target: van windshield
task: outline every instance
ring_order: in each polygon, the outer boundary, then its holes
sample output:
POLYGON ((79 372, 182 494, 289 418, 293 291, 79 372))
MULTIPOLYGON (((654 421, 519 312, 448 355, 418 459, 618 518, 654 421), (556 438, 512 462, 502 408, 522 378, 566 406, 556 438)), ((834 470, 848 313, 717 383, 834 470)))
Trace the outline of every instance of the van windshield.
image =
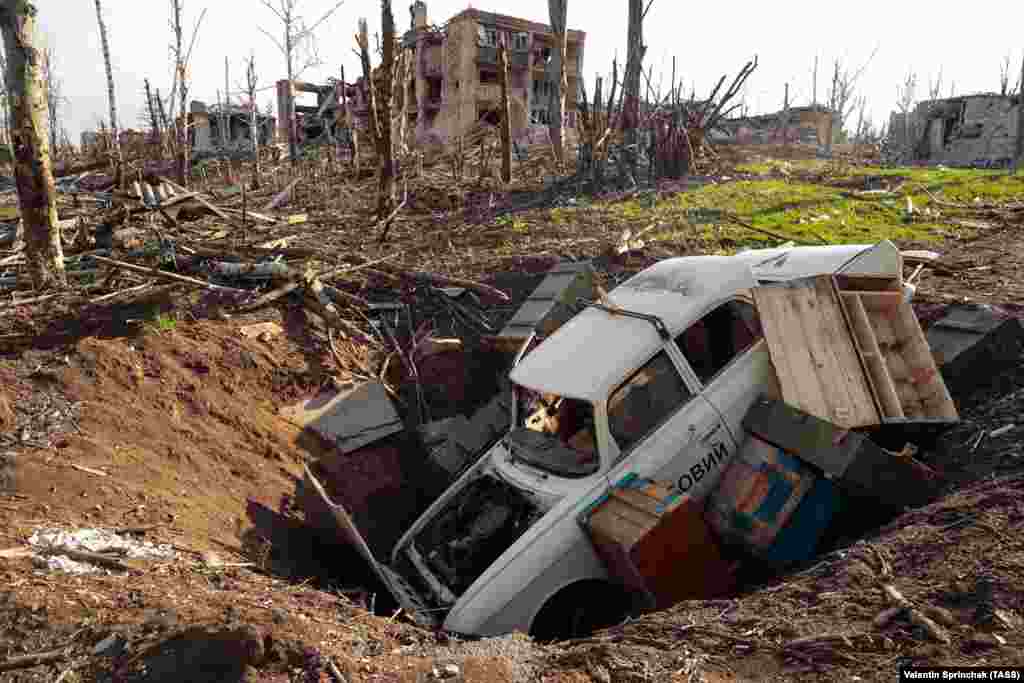
POLYGON ((592 405, 585 401, 548 394, 541 394, 516 385, 515 392, 517 403, 517 422, 507 439, 513 456, 531 465, 560 476, 571 477, 582 477, 595 473, 600 468, 595 435, 594 411, 592 405))

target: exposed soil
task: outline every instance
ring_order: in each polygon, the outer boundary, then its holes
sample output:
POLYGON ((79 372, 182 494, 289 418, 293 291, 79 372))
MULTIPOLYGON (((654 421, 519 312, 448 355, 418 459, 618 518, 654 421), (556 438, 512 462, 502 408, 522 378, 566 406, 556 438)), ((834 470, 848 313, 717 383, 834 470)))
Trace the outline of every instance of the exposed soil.
MULTIPOLYGON (((1019 422, 1024 409, 1024 370, 994 379, 961 407, 961 422, 919 457, 947 478, 949 494, 926 508, 911 511, 856 544, 831 552, 797 574, 751 588, 733 600, 686 602, 574 642, 540 646, 520 636, 465 643, 412 626, 401 612, 374 616, 383 603, 363 561, 349 551, 326 545, 304 526, 290 499, 303 466, 328 452, 322 440, 280 418, 278 410, 344 378, 326 339, 312 332, 300 307, 219 321, 203 319, 218 310, 214 297, 184 303, 180 287, 161 285, 129 306, 79 306, 76 301, 55 303, 48 317, 20 308, 3 312, 1 343, 19 346, 0 363, 0 550, 18 548, 41 526, 114 528, 175 547, 179 558, 120 573, 73 576, 50 572, 15 554, 0 556, 0 659, 57 650, 52 662, 0 673, 9 681, 95 681, 327 681, 332 662, 349 682, 421 682, 454 665, 460 683, 540 680, 549 683, 629 681, 893 680, 900 663, 1024 665, 1024 548, 1018 534, 1024 514, 1024 457, 1020 425, 991 438, 988 433, 1019 422), (890 604, 879 586, 888 582, 942 627, 942 640, 899 615, 881 627, 872 623, 890 604), (134 323, 175 309, 190 312, 167 325, 134 323), (246 336, 242 328, 269 320, 280 324, 281 332, 246 336)), ((911 245, 943 251, 941 264, 920 276, 917 311, 923 322, 939 318, 948 303, 965 300, 999 306, 1007 315, 1024 316, 1024 240, 1018 227, 1001 222, 949 237, 943 245, 911 245)), ((399 437, 339 460, 349 478, 337 496, 349 502, 404 498, 382 527, 396 526, 419 505, 395 473, 413 450, 399 437)), ((493 391, 480 377, 492 374, 498 360, 473 347, 469 352, 434 356, 420 367, 433 417, 469 412, 493 391)), ((533 256, 498 258, 472 265, 480 279, 512 292, 512 301, 490 312, 488 323, 498 328, 564 252, 565 241, 541 241, 533 256)), ((569 255, 596 257, 607 287, 669 253, 663 244, 618 256, 597 238, 580 241, 569 255)), ((481 254, 506 242, 507 234, 463 225, 456 233, 481 254)), ((419 309, 438 335, 473 337, 472 326, 419 309)), ((415 397, 404 383, 401 412, 408 419, 415 397)), ((454 248, 438 265, 454 269, 463 256, 454 248)), ((410 223, 396 226, 394 240, 420 230, 410 223)), ((318 236, 315 219, 307 227, 310 240, 318 236)), ((373 298, 372 279, 359 294, 373 298)))

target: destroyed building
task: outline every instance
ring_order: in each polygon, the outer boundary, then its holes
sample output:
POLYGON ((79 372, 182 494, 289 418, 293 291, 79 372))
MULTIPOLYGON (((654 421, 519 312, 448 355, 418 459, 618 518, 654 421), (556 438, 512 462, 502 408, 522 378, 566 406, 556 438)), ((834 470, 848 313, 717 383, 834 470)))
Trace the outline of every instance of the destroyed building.
MULTIPOLYGON (((555 43, 551 27, 519 18, 473 9, 464 10, 439 27, 428 22, 426 3, 417 1, 410 7, 411 27, 401 38, 401 49, 411 51, 413 63, 411 78, 402 87, 408 88, 407 122, 416 142, 440 142, 469 132, 480 120, 495 125, 500 119, 500 82, 497 47, 502 40, 509 50, 510 107, 513 138, 525 143, 544 142, 551 119, 550 100, 558 75, 552 72, 551 58, 555 43)), ((320 141, 349 146, 348 125, 364 131, 369 128, 369 99, 364 76, 351 83, 332 80, 325 84, 277 81, 277 142, 287 141, 290 120, 298 144, 320 141), (316 103, 301 105, 296 101, 302 92, 314 94, 316 103)), ((576 102, 581 83, 585 32, 567 30, 567 95, 564 116, 566 134, 572 136, 576 122, 576 102)))
POLYGON ((893 112, 890 117, 890 146, 901 154, 905 161, 926 161, 959 166, 1002 166, 1010 164, 1017 153, 1020 107, 1017 96, 993 94, 978 94, 920 102, 908 115, 901 112, 893 112))
POLYGON ((297 144, 319 141, 333 142, 337 134, 344 97, 341 83, 332 78, 329 83, 322 85, 296 81, 289 82, 285 79, 277 82, 276 87, 278 112, 276 134, 278 142, 287 142, 289 138, 288 130, 289 122, 293 125, 294 137, 297 144), (300 93, 307 93, 315 96, 315 104, 300 105, 295 102, 300 93))
MULTIPOLYGON (((252 147, 252 110, 246 107, 237 105, 217 105, 207 106, 203 101, 193 100, 190 106, 190 121, 189 134, 193 153, 198 154, 222 152, 250 152, 252 147)), ((275 118, 256 112, 259 140, 260 145, 269 144, 273 139, 275 118)))
MULTIPOLYGON (((480 119, 497 124, 499 119, 500 87, 498 68, 498 44, 502 41, 509 49, 510 104, 513 135, 518 138, 529 134, 531 125, 545 126, 550 123, 549 99, 558 75, 550 73, 549 63, 555 44, 550 26, 514 17, 473 9, 468 9, 451 18, 441 30, 428 25, 426 3, 416 1, 411 8, 413 26, 403 39, 403 45, 415 51, 414 89, 416 106, 408 114, 410 121, 415 117, 417 139, 433 130, 445 137, 461 134, 480 119)), ((575 127, 575 102, 582 71, 585 33, 568 29, 566 70, 569 95, 566 99, 565 123, 570 129, 575 127)))
POLYGON ((833 134, 835 116, 831 110, 820 105, 802 107, 792 107, 785 111, 762 115, 741 117, 724 121, 712 137, 717 142, 744 144, 773 144, 796 143, 816 145, 825 145, 833 134))
MULTIPOLYGON (((552 74, 549 64, 554 46, 554 36, 549 26, 514 17, 469 8, 453 17, 441 28, 428 23, 426 3, 416 2, 411 7, 412 27, 402 38, 403 48, 414 51, 413 76, 408 85, 410 106, 407 111, 408 123, 415 127, 415 140, 444 139, 463 134, 480 120, 495 124, 500 120, 500 78, 498 66, 498 44, 503 41, 509 50, 510 110, 513 136, 518 139, 545 139, 550 118, 550 96, 554 89, 558 74, 552 74)), ((575 129, 576 96, 582 76, 585 35, 582 31, 568 30, 566 71, 568 85, 564 120, 568 130, 575 129)), ((366 126, 369 105, 364 95, 365 85, 360 78, 352 110, 358 126, 366 126)))

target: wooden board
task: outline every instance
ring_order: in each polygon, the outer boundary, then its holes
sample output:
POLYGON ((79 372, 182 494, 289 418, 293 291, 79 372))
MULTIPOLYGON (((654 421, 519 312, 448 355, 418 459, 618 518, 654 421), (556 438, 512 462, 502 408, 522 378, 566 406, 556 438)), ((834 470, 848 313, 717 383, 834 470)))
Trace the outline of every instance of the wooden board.
POLYGON ((863 427, 880 424, 881 417, 872 389, 865 375, 830 276, 826 275, 757 287, 753 291, 763 329, 785 402, 805 412, 845 428, 863 427))

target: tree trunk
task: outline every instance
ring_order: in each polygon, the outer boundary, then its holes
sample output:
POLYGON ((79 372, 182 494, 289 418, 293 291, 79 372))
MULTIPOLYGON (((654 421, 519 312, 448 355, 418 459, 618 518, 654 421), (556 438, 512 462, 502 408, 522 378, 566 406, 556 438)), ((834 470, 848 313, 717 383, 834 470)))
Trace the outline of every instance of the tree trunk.
POLYGON ((379 89, 373 77, 373 71, 370 64, 368 31, 365 19, 359 21, 359 36, 360 54, 369 103, 371 133, 375 144, 378 164, 378 185, 377 212, 378 220, 383 220, 391 213, 395 199, 395 166, 393 157, 390 113, 391 107, 391 88, 394 63, 395 29, 390 0, 381 0, 383 34, 382 49, 382 62, 380 69, 379 89))
POLYGON ((246 76, 247 87, 251 110, 250 115, 250 132, 254 161, 252 183, 252 188, 257 191, 260 187, 260 176, 261 172, 259 147, 262 130, 260 125, 255 95, 258 82, 255 68, 254 55, 251 55, 247 65, 246 76))
POLYGON ((378 148, 379 179, 377 212, 380 221, 389 215, 392 210, 395 199, 395 166, 389 114, 393 95, 391 91, 391 81, 385 75, 390 74, 394 67, 395 27, 390 0, 381 0, 383 44, 382 71, 385 76, 382 81, 382 91, 379 106, 381 110, 379 118, 382 122, 381 129, 381 139, 378 148))
POLYGON ((223 121, 224 148, 226 153, 231 142, 230 125, 231 120, 230 109, 229 82, 229 61, 227 56, 225 56, 225 80, 224 103, 224 109, 222 113, 223 121))
POLYGON ((123 174, 123 159, 120 145, 115 92, 108 38, 105 24, 102 15, 101 0, 95 0, 96 10, 102 49, 106 72, 112 146, 117 163, 116 178, 117 187, 122 187, 124 181, 123 174))
POLYGON ((0 29, 5 47, 8 70, 6 79, 11 111, 11 131, 17 192, 23 225, 23 234, 30 275, 36 290, 66 285, 60 232, 57 214, 55 188, 49 153, 46 94, 40 71, 41 52, 34 43, 36 8, 25 0, 3 0, 0 4, 0 29))
POLYGON ((161 132, 156 108, 153 97, 149 80, 147 77, 144 81, 145 93, 147 100, 147 107, 150 120, 153 141, 158 145, 158 151, 162 159, 161 132))
POLYGON ((293 165, 298 159, 295 101, 293 53, 294 51, 292 25, 293 18, 289 10, 285 16, 284 26, 285 32, 286 69, 289 88, 287 100, 287 115, 289 159, 293 165))
POLYGON ((502 165, 501 170, 501 178, 504 183, 511 183, 511 115, 509 97, 509 63, 507 47, 504 40, 500 39, 498 50, 501 95, 500 126, 502 165))
POLYGON ((567 0, 548 0, 550 21, 554 39, 554 49, 552 55, 550 74, 556 76, 557 80, 551 94, 549 127, 551 139, 557 161, 561 165, 565 160, 565 146, 563 124, 563 119, 565 108, 567 84, 566 66, 567 46, 567 0))
POLYGON ((625 150, 624 157, 634 180, 636 176, 639 144, 640 95, 642 64, 646 48, 643 43, 642 28, 643 13, 642 0, 629 0, 628 11, 628 22, 627 63, 624 79, 623 135, 625 150))
POLYGON ((1017 129, 1016 150, 1016 171, 1024 164, 1024 58, 1022 58, 1021 73, 1021 78, 1018 95, 1017 129))
MULTIPOLYGON (((182 8, 181 0, 172 0, 172 27, 175 39, 174 52, 180 106, 179 117, 179 122, 175 122, 177 177, 179 184, 187 187, 190 167, 188 135, 189 114, 187 104, 187 80, 186 57, 183 45, 182 8)), ((173 91, 171 95, 172 101, 171 106, 173 110, 173 91)))

